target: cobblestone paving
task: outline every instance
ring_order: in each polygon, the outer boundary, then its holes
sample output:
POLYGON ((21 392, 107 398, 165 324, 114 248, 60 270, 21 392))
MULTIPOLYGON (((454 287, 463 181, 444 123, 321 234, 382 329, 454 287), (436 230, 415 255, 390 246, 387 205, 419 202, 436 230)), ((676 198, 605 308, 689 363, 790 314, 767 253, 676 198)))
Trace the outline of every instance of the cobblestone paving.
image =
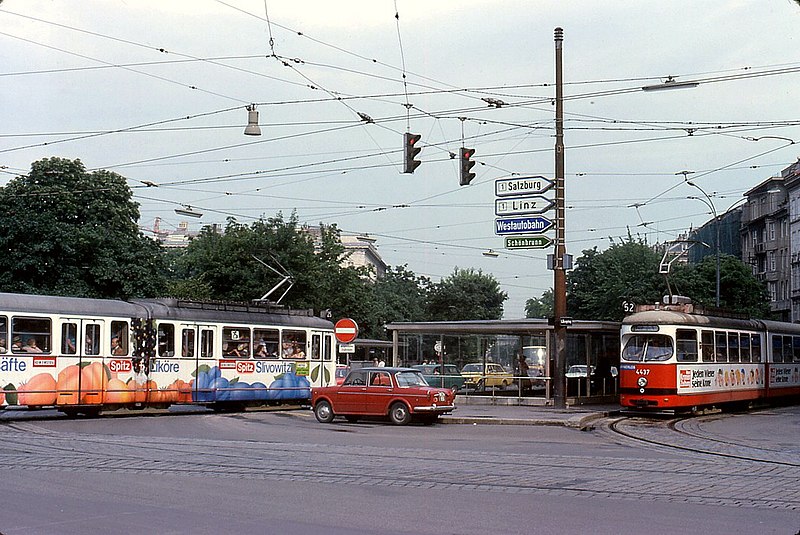
MULTIPOLYGON (((800 461, 796 453, 759 451, 750 446, 725 445, 655 425, 636 426, 638 432, 651 438, 676 440, 686 447, 685 458, 672 454, 661 459, 629 457, 573 456, 411 448, 379 448, 360 445, 358 456, 352 455, 352 447, 312 443, 194 439, 177 439, 47 431, 33 422, 18 422, 0 427, 0 470, 22 470, 132 472, 173 475, 201 475, 205 477, 305 481, 321 483, 435 489, 457 489, 484 492, 608 497, 613 499, 663 501, 724 506, 800 510, 800 461), (723 457, 690 451, 723 446, 737 457, 723 457)), ((198 415, 194 418, 225 418, 217 415, 198 415)), ((686 428, 696 434, 692 423, 686 428)))

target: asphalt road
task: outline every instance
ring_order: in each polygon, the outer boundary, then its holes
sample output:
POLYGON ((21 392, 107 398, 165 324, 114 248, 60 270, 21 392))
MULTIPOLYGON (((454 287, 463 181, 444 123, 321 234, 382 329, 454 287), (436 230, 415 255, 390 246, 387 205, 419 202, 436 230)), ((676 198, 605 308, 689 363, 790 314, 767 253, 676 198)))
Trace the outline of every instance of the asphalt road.
POLYGON ((0 534, 142 533, 441 534, 620 533, 795 534, 800 528, 800 407, 791 407, 743 415, 718 416, 682 421, 670 428, 667 421, 611 418, 587 432, 563 427, 501 425, 450 425, 394 427, 380 422, 318 424, 310 411, 110 417, 91 419, 25 419, 0 422, 0 534), (613 422, 628 435, 620 435, 610 426, 613 422))

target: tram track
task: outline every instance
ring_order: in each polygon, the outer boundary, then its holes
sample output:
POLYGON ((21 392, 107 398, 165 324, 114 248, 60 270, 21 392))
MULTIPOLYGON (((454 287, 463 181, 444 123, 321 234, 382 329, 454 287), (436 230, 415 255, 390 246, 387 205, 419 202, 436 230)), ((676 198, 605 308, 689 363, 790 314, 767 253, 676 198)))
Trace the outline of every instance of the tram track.
POLYGON ((687 431, 684 427, 684 423, 697 421, 695 417, 680 417, 666 420, 663 425, 653 425, 653 419, 626 416, 610 421, 607 427, 612 434, 635 442, 669 450, 684 451, 713 457, 734 459, 770 465, 775 465, 791 467, 800 467, 800 462, 793 461, 788 458, 783 459, 775 457, 785 457, 782 453, 775 450, 712 437, 700 433, 687 431), (772 458, 757 456, 754 452, 763 454, 770 453, 772 458), (719 445, 721 449, 714 449, 709 445, 719 445), (670 431, 666 435, 663 431, 670 431))

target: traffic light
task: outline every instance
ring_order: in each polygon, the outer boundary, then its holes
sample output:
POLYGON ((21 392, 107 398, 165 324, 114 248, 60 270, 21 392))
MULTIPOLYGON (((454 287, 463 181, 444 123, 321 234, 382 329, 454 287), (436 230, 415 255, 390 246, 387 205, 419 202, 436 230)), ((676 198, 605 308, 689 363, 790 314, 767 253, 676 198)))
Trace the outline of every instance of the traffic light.
POLYGON ((422 163, 414 159, 422 149, 416 146, 421 137, 419 134, 412 134, 408 132, 404 134, 404 173, 413 173, 416 168, 422 163))
POLYGON ((476 163, 470 159, 475 154, 475 149, 468 149, 461 146, 459 155, 460 163, 460 185, 462 186, 469 185, 471 181, 476 177, 475 173, 469 172, 476 163))

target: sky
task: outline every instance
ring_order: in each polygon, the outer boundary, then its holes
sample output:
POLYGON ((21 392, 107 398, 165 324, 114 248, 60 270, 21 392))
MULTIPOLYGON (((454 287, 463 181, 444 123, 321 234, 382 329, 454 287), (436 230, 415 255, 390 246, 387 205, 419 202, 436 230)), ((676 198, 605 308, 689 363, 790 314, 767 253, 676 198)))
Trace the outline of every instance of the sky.
POLYGON ((264 0, 3 0, 0 9, 0 183, 26 173, 34 161, 53 156, 81 160, 89 170, 106 169, 125 176, 141 209, 140 226, 149 233, 158 217, 162 230, 176 229, 183 219, 174 209, 190 206, 204 215, 189 222, 191 231, 233 217, 244 224, 282 212, 310 225, 335 224, 346 234, 370 234, 383 260, 437 281, 462 267, 493 275, 507 294, 504 317, 523 318, 525 302, 552 287, 554 274, 545 265, 549 249, 505 250, 503 238, 495 234, 495 180, 520 176, 554 177, 555 113, 555 27, 563 28, 566 250, 576 258, 586 249, 604 250, 629 234, 653 244, 670 241, 711 219, 710 203, 719 214, 742 200, 742 194, 800 158, 800 43, 797 36, 800 6, 792 0, 671 1, 421 0, 286 1, 264 0), (403 174, 403 132, 421 134, 421 166, 412 174, 403 174), (456 154, 461 146, 475 149, 475 180, 460 187, 456 154), (642 92, 641 87, 661 84, 669 78, 700 82, 694 88, 642 92), (243 136, 250 104, 258 111, 262 136, 243 136), (685 183, 687 176, 709 195, 703 203, 697 189, 685 183))

